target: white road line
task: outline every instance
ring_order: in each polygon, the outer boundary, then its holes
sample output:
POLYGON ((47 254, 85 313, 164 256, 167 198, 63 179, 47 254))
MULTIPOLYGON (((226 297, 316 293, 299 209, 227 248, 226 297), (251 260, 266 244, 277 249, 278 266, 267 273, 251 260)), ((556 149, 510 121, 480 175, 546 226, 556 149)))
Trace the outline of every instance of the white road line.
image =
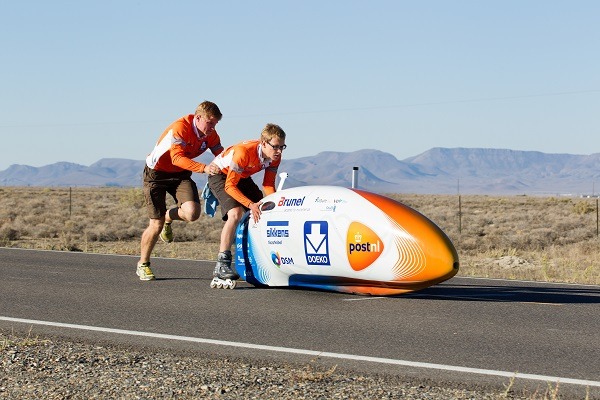
POLYGON ((281 347, 238 342, 225 341, 201 338, 136 331, 54 322, 0 316, 0 320, 35 325, 41 325, 74 329, 146 337, 225 346, 303 355, 371 362, 385 364, 459 372, 513 378, 536 380, 556 383, 600 387, 600 381, 585 380, 551 376, 473 368, 457 366, 400 360, 385 358, 364 356, 340 353, 323 352, 311 350, 281 347))
MULTIPOLYGON (((40 252, 63 253, 67 253, 73 255, 80 255, 103 256, 110 256, 121 257, 126 258, 139 259, 139 255, 116 254, 114 253, 101 253, 79 252, 75 252, 67 250, 52 250, 40 249, 18 248, 6 247, 0 246, 0 249, 5 250, 19 250, 29 252, 40 252)), ((159 259, 181 261, 187 261, 214 262, 214 260, 190 259, 175 257, 152 257, 155 259, 159 259)))

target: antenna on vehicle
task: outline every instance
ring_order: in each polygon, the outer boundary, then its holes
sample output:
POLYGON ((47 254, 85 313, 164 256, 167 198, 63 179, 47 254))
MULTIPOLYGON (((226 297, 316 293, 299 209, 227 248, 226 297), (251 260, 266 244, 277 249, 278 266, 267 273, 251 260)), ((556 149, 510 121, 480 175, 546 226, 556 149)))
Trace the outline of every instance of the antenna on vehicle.
POLYGON ((276 190, 278 191, 282 189, 283 187, 283 185, 288 176, 288 174, 287 172, 283 172, 279 174, 280 180, 276 190))
POLYGON ((358 166, 354 166, 353 168, 352 175, 352 188, 358 188, 358 171, 359 167, 358 166))

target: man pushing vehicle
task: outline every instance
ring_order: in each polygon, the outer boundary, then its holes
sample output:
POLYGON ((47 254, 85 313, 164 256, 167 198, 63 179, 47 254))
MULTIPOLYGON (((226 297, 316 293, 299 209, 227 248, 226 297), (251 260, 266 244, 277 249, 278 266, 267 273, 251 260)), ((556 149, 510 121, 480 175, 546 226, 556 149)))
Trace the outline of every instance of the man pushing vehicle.
POLYGON ((275 181, 282 156, 282 151, 287 147, 285 143, 286 133, 277 125, 269 123, 263 128, 259 140, 251 140, 242 142, 228 148, 217 156, 210 166, 215 165, 220 169, 220 174, 208 176, 208 186, 219 202, 225 223, 222 230, 216 266, 213 274, 214 278, 210 287, 220 287, 231 288, 235 287, 235 280, 239 279, 239 274, 231 267, 232 261, 231 249, 235 239, 236 228, 246 211, 250 210, 252 217, 257 222, 260 218, 260 205, 263 197, 275 192, 275 181), (262 192, 250 176, 265 169, 262 187, 262 192))

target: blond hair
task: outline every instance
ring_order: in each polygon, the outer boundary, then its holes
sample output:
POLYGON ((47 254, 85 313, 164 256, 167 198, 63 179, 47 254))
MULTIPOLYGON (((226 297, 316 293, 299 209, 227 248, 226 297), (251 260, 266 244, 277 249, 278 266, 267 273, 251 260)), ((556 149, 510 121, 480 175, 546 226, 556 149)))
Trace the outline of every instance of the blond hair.
POLYGON ((222 114, 219 108, 215 103, 208 101, 204 101, 198 105, 195 111, 195 115, 204 117, 205 119, 216 118, 219 122, 222 118, 222 114))
POLYGON ((286 138, 286 134, 281 127, 275 124, 269 123, 263 128, 263 129, 261 133, 261 141, 268 142, 274 137, 276 136, 283 140, 286 138))

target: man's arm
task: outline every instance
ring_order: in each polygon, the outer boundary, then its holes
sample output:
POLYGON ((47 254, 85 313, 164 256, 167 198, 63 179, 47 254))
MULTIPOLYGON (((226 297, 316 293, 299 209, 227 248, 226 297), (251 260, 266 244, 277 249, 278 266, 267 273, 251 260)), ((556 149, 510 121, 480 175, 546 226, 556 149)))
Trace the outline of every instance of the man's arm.
POLYGON ((180 168, 194 172, 198 173, 202 173, 205 171, 206 165, 202 163, 193 160, 186 156, 181 144, 172 144, 171 146, 170 153, 172 164, 180 168))
POLYGON ((275 181, 277 174, 278 167, 271 167, 266 168, 264 173, 263 184, 263 191, 265 195, 269 195, 276 192, 275 181))

